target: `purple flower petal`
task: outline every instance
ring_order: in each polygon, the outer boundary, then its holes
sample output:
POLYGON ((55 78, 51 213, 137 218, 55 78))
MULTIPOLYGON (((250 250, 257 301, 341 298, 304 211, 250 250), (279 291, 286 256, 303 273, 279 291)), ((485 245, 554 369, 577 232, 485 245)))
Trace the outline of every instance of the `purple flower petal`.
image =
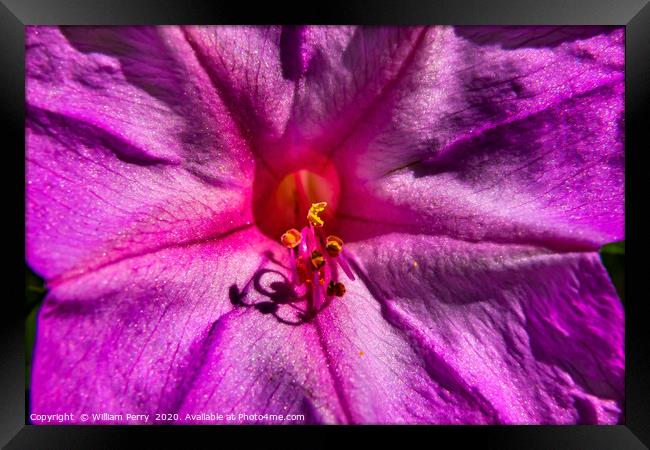
POLYGON ((414 27, 373 27, 317 26, 304 29, 301 35, 301 53, 305 67, 302 82, 297 84, 291 118, 288 125, 288 134, 304 148, 316 149, 326 154, 333 154, 383 105, 390 102, 399 84, 410 69, 417 51, 421 48, 424 31, 414 27))
MULTIPOLYGON (((416 50, 409 67, 389 88, 393 92, 376 105, 333 155, 342 173, 345 193, 339 214, 371 222, 385 222, 409 232, 423 232, 506 242, 531 242, 562 249, 594 248, 623 236, 624 159, 623 150, 623 30, 545 48, 504 49, 495 45, 478 45, 457 36, 452 29, 436 29, 424 34, 421 52, 416 50)), ((343 78, 335 92, 347 92, 348 78, 343 78)), ((342 71, 350 78, 357 72, 342 71)))
POLYGON ((197 58, 208 73, 215 90, 228 108, 229 112, 238 125, 241 133, 247 140, 251 149, 256 155, 263 168, 270 169, 273 173, 277 172, 293 149, 277 145, 278 140, 283 134, 289 117, 294 91, 294 81, 283 78, 283 72, 287 72, 282 60, 282 27, 208 26, 184 27, 183 32, 195 53, 197 58))
POLYGON ((215 181, 235 181, 234 173, 251 171, 245 165, 251 156, 227 106, 215 91, 209 76, 203 68, 181 30, 173 27, 27 27, 27 101, 31 110, 50 112, 65 119, 105 131, 113 150, 125 160, 151 164, 160 163, 181 164, 215 181))
POLYGON ((171 413, 177 411, 201 366, 211 338, 211 329, 239 314, 228 294, 231 285, 243 286, 262 263, 265 238, 251 228, 214 241, 167 249, 141 256, 132 257, 55 285, 50 292, 39 315, 36 340, 38 346, 33 363, 32 384, 32 411, 37 414, 64 412, 75 414, 78 421, 80 413, 171 413))
MULTIPOLYGON (((481 420, 506 423, 617 423, 621 418, 624 394, 623 308, 596 253, 547 254, 538 249, 486 243, 477 244, 437 237, 393 235, 352 246, 362 266, 363 279, 382 306, 382 316, 402 334, 431 378, 422 383, 439 383, 435 390, 442 397, 449 396, 445 411, 461 410, 467 413, 482 413, 481 420), (473 399, 469 408, 453 397, 473 399)), ((416 392, 394 388, 393 393, 413 406, 416 392)), ((381 334, 364 343, 370 348, 383 339, 381 334)), ((406 378, 419 370, 416 363, 409 372, 400 375, 406 378)), ((352 309, 357 303, 347 303, 352 309)))
POLYGON ((216 235, 251 221, 247 206, 253 167, 252 156, 231 120, 179 30, 172 28, 122 28, 64 29, 32 27, 27 32, 27 257, 33 268, 48 279, 98 266, 123 257, 216 235))
POLYGON ((611 26, 518 26, 464 26, 456 27, 457 35, 481 45, 492 45, 497 44, 508 49, 530 47, 553 47, 563 43, 589 38, 601 34, 615 31, 619 27, 611 26))
POLYGON ((349 283, 345 298, 332 302, 313 322, 296 326, 284 324, 260 308, 236 308, 227 301, 230 282, 242 289, 246 303, 263 301, 247 281, 266 264, 260 256, 266 245, 250 230, 211 244, 171 250, 128 260, 55 287, 39 321, 39 350, 34 364, 33 411, 37 413, 105 411, 112 413, 179 413, 179 422, 194 422, 186 414, 236 413, 236 422, 273 422, 267 419, 242 419, 238 414, 303 414, 308 423, 617 423, 620 417, 623 394, 623 315, 621 305, 595 253, 552 255, 533 248, 467 243, 441 238, 394 235, 351 247, 361 264, 362 282, 349 283))

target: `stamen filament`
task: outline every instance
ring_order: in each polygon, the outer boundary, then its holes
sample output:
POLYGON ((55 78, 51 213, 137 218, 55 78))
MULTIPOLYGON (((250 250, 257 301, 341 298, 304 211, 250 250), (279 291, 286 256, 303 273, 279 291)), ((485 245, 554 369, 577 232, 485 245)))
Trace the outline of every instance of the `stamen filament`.
POLYGON ((346 275, 351 281, 354 281, 355 279, 354 275, 350 267, 347 259, 345 255, 345 251, 342 251, 338 256, 336 260, 338 264, 339 264, 346 275))
POLYGON ((324 303, 323 286, 319 281, 319 273, 318 271, 314 273, 314 280, 312 286, 313 286, 314 300, 314 304, 313 306, 316 311, 324 303))
POLYGON ((296 285, 300 284, 299 275, 298 277, 295 249, 288 249, 290 261, 291 269, 291 280, 292 284, 296 285))

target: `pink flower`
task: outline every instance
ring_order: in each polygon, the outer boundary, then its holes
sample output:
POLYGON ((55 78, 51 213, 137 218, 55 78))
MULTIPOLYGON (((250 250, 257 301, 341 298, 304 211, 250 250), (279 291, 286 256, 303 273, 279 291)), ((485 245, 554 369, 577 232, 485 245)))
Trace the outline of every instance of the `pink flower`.
POLYGON ((213 415, 236 414, 217 423, 616 423, 621 420, 624 390, 623 309, 596 252, 602 244, 623 238, 623 125, 624 49, 622 28, 512 28, 236 27, 72 28, 27 27, 27 256, 30 266, 48 281, 49 293, 39 316, 31 394, 32 413, 116 414, 95 422, 144 423, 126 414, 147 414, 153 424, 158 412, 178 423, 215 422, 213 415), (308 226, 307 211, 316 202, 328 202, 319 215, 324 227, 308 226), (280 243, 281 234, 296 227, 301 243, 291 251, 280 243), (341 238, 343 254, 326 252, 327 235, 341 238))

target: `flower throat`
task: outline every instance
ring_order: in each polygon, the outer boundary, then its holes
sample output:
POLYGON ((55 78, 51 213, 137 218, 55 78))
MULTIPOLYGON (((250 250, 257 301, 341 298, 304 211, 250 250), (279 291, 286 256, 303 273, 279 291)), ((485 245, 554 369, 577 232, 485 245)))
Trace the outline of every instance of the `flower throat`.
POLYGON ((338 173, 334 164, 311 157, 306 164, 297 167, 290 163, 284 169, 283 173, 278 176, 272 175, 269 171, 260 169, 256 174, 254 190, 253 209, 256 224, 265 235, 275 240, 288 229, 293 228, 300 229, 305 223, 305 219, 313 203, 326 202, 328 207, 318 215, 327 223, 326 228, 334 235, 338 230, 338 221, 335 215, 339 205, 340 189, 338 173))

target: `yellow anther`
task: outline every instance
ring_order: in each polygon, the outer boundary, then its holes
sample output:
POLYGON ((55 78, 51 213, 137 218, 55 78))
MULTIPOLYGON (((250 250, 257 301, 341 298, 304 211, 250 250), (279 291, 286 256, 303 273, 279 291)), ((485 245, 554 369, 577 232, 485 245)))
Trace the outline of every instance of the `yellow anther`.
POLYGON ((327 295, 330 296, 337 295, 335 296, 341 297, 345 294, 346 290, 344 284, 339 282, 334 282, 333 280, 328 284, 327 289, 327 295))
POLYGON ((323 254, 318 250, 314 250, 311 254, 310 260, 315 269, 319 269, 325 265, 325 260, 323 254))
POLYGON ((311 206, 307 215, 307 218, 311 224, 312 224, 316 227, 321 227, 324 225, 324 221, 318 215, 324 210, 327 205, 327 202, 320 202, 318 203, 313 203, 311 206))
POLYGON ((339 255, 342 250, 343 246, 343 240, 336 236, 331 235, 326 238, 326 243, 325 248, 330 256, 335 257, 339 255))
POLYGON ((283 234, 280 239, 282 244, 287 248, 292 249, 299 245, 302 239, 301 233, 297 229, 292 228, 283 234))

